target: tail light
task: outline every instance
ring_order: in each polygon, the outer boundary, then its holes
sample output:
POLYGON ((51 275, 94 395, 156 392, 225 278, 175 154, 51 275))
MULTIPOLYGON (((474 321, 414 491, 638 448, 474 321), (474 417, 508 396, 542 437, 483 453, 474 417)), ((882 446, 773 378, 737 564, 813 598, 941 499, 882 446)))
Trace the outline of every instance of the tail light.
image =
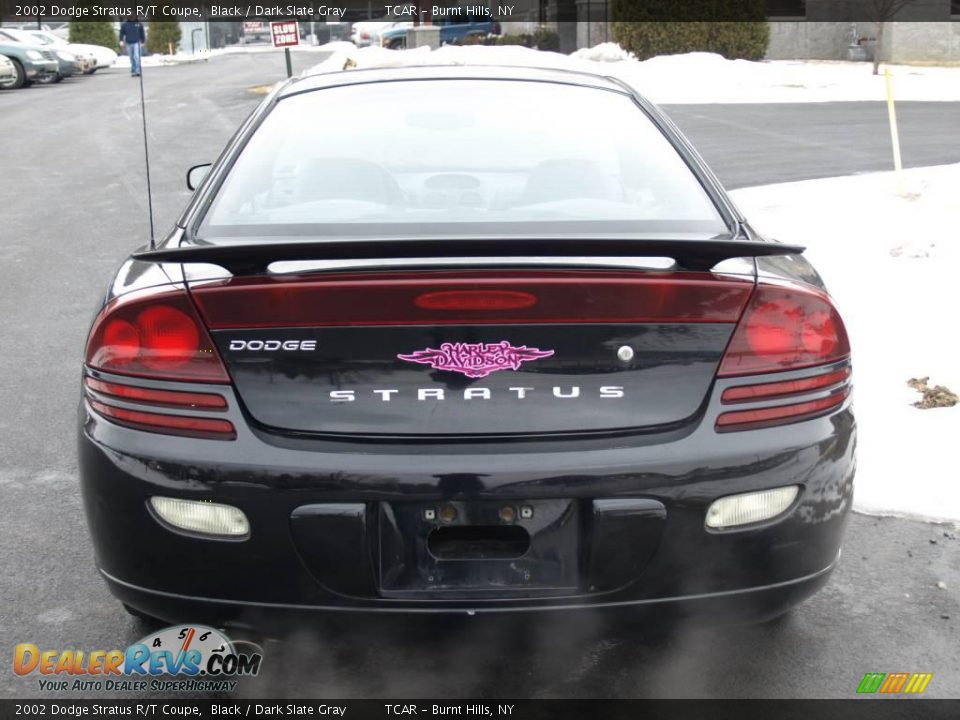
POLYGON ((841 318, 830 300, 825 294, 814 289, 797 286, 761 283, 757 288, 735 330, 718 372, 718 376, 724 377, 785 371, 825 364, 844 359, 849 356, 850 351, 848 338, 841 318))
POLYGON ((229 383, 229 377, 208 333, 201 322, 184 290, 164 288, 118 298, 105 307, 96 320, 89 336, 86 353, 86 362, 89 367, 112 373, 166 380, 217 383, 229 383))
POLYGON ((736 385, 725 389, 720 397, 723 404, 778 403, 761 407, 737 409, 721 413, 716 420, 716 431, 725 432, 762 428, 798 422, 826 414, 841 406, 849 395, 850 366, 846 363, 850 353, 849 342, 843 322, 828 296, 814 288, 761 282, 749 302, 729 344, 718 372, 718 377, 736 377, 810 368, 810 374, 788 380, 736 385))
POLYGON ((123 425, 138 429, 167 434, 223 440, 233 440, 237 436, 233 425, 229 420, 190 416, 185 416, 132 410, 111 405, 94 400, 90 400, 91 407, 100 414, 123 425))
POLYGON ((221 412, 227 409, 226 397, 215 392, 199 392, 178 388, 164 389, 137 384, 137 378, 166 381, 218 383, 229 383, 229 377, 211 339, 184 290, 165 287, 120 297, 106 306, 95 321, 88 340, 86 358, 88 368, 122 376, 130 376, 122 381, 89 376, 85 378, 87 400, 92 410, 118 424, 136 429, 159 433, 222 440, 233 440, 237 436, 231 421, 222 418, 182 413, 205 412, 221 412))
POLYGON ((844 387, 822 398, 791 404, 721 413, 717 418, 716 429, 721 432, 762 428, 797 422, 820 416, 842 405, 849 393, 849 388, 844 387))
POLYGON ((835 385, 845 382, 849 377, 851 372, 849 366, 839 370, 820 375, 792 380, 731 387, 723 391, 721 398, 722 403, 735 403, 784 398, 827 389, 835 385))
POLYGON ((193 410, 224 410, 228 407, 225 398, 221 395, 213 393, 198 393, 194 392, 162 390, 103 381, 92 377, 86 377, 85 382, 86 387, 102 395, 126 401, 154 405, 159 407, 178 408, 193 410))

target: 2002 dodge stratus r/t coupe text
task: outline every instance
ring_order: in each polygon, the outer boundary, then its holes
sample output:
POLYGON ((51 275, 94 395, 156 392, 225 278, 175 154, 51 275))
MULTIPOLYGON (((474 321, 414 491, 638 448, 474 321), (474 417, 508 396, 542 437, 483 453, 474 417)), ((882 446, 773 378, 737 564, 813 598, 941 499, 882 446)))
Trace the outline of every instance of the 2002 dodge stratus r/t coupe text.
POLYGON ((117 274, 90 331, 85 359, 79 437, 83 494, 98 564, 112 591, 132 612, 165 619, 252 624, 335 612, 435 612, 663 608, 762 619, 784 611, 822 586, 835 564, 852 495, 855 435, 848 342, 843 323, 802 249, 758 238, 672 123, 627 87, 607 78, 552 70, 426 67, 334 73, 288 82, 263 100, 206 175, 178 224, 156 248, 134 252, 117 274))

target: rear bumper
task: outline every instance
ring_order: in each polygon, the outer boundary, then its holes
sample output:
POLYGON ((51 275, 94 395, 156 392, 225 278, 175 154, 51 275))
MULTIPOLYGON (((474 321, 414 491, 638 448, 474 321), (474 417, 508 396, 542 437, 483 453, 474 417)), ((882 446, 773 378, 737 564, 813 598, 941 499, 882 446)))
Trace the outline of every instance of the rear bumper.
POLYGON ((836 561, 851 502, 854 471, 855 423, 849 401, 830 415, 784 427, 718 435, 712 428, 712 406, 696 430, 672 439, 627 438, 475 444, 383 444, 281 440, 240 427, 236 442, 187 439, 141 432, 114 425, 80 406, 80 469, 84 501, 99 566, 115 596, 146 613, 165 619, 260 625, 272 617, 308 617, 337 612, 384 613, 432 613, 597 610, 634 612, 657 609, 758 619, 778 614, 820 588, 836 561), (435 591, 394 592, 384 580, 380 517, 434 503, 546 503, 561 498, 577 508, 577 542, 571 553, 554 552, 564 563, 576 555, 571 582, 544 589, 516 587, 470 593, 435 591), (248 515, 252 534, 244 541, 199 539, 163 526, 147 507, 154 494, 234 504, 248 515), (725 532, 708 531, 703 524, 708 505, 719 496, 797 484, 802 492, 790 510, 772 521, 725 532), (356 508, 360 525, 310 525, 307 533, 297 531, 294 519, 303 509, 330 506, 356 508), (624 503, 664 510, 631 517, 625 526, 600 522, 597 509, 624 503))
POLYGON ((559 603, 534 607, 491 605, 462 608, 441 605, 410 607, 357 607, 341 605, 307 605, 295 603, 262 603, 168 593, 133 585, 101 572, 112 594, 121 601, 151 616, 171 622, 198 622, 212 625, 271 629, 283 633, 304 625, 338 619, 400 616, 475 615, 534 612, 556 614, 589 612, 610 621, 655 619, 659 622, 666 620, 706 620, 710 622, 759 622, 779 616, 817 592, 825 585, 839 560, 839 554, 834 562, 817 573, 781 583, 734 591, 687 596, 604 603, 559 603))

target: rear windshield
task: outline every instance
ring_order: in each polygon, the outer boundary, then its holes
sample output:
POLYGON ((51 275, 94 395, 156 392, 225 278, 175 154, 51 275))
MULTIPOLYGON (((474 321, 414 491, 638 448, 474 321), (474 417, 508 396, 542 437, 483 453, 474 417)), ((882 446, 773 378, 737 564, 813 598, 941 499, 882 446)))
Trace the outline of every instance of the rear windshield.
POLYGON ((522 235, 555 232, 567 223, 581 233, 600 228, 622 232, 665 231, 723 234, 727 230, 714 204, 675 149, 629 96, 618 92, 545 82, 472 80, 418 80, 347 86, 305 93, 282 99, 253 135, 227 176, 200 227, 200 238, 339 233, 414 236, 444 228, 445 233, 470 235, 473 229, 522 235))

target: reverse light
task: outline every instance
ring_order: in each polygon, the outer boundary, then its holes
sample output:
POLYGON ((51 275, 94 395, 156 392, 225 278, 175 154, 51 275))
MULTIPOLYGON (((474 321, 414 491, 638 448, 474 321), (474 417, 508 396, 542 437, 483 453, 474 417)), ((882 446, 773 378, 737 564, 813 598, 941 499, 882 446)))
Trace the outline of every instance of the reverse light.
POLYGON ((159 517, 167 523, 179 529, 207 535, 236 538, 244 537, 250 534, 250 523, 243 511, 231 505, 200 501, 155 496, 150 498, 150 505, 159 517))
POLYGON ((723 529, 756 523, 771 519, 785 512, 793 503, 799 492, 799 486, 792 485, 773 489, 727 496, 714 501, 707 510, 705 523, 708 528, 723 529))

